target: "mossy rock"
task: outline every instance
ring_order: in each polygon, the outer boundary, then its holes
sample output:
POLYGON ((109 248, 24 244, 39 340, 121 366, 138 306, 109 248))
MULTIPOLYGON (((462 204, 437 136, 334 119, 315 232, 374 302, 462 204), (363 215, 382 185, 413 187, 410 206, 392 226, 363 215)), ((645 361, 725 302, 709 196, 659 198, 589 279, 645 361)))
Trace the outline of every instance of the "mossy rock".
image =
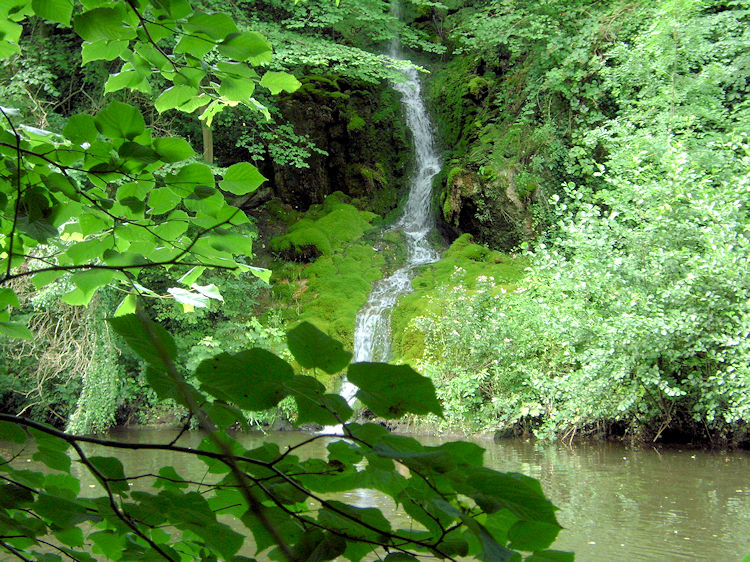
POLYGON ((272 239, 269 244, 272 251, 286 260, 309 262, 322 255, 328 255, 359 238, 367 231, 372 228, 371 221, 377 216, 373 213, 359 210, 352 205, 343 202, 343 194, 334 193, 327 197, 321 208, 312 210, 312 216, 319 215, 319 218, 303 218, 288 228, 287 234, 272 239))
POLYGON ((378 218, 375 214, 359 210, 350 203, 351 199, 343 193, 337 192, 328 196, 322 205, 314 207, 308 216, 290 227, 286 234, 272 240, 270 245, 278 257, 298 262, 283 261, 274 266, 274 294, 278 300, 278 307, 291 324, 306 319, 321 330, 351 347, 353 343, 353 337, 356 315, 368 298, 373 282, 383 277, 386 258, 381 251, 376 251, 368 235, 373 229, 371 222, 378 218), (300 264, 300 256, 306 258, 307 264, 300 264))
POLYGON ((302 271, 302 275, 306 278, 306 289, 301 299, 301 313, 299 319, 309 321, 328 334, 350 346, 353 342, 353 335, 356 315, 368 298, 373 282, 381 278, 384 259, 370 245, 356 244, 347 247, 345 251, 320 257, 302 271))
POLYGON ((479 76, 475 76, 469 80, 468 85, 468 92, 476 99, 481 99, 487 96, 490 88, 490 82, 484 78, 479 76))

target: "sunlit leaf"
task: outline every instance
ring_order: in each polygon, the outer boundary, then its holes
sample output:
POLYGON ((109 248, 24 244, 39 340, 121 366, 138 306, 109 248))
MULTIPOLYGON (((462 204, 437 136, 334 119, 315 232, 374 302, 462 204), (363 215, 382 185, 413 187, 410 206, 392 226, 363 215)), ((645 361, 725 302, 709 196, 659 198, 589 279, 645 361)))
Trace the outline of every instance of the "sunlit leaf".
POLYGON ((301 84, 297 78, 291 74, 284 72, 267 71, 263 76, 259 84, 269 89, 274 96, 282 91, 289 93, 295 92, 301 85, 301 84))
POLYGON ((267 63, 271 61, 272 53, 271 45, 264 36, 256 32, 242 32, 240 33, 232 33, 219 45, 218 49, 221 54, 236 61, 243 61, 248 60, 253 64, 267 63))
POLYGON ((32 7, 36 15, 50 21, 65 25, 69 25, 73 9, 73 4, 71 0, 32 0, 32 7))
POLYGON ((184 104, 198 94, 197 88, 187 85, 175 85, 168 88, 161 93, 154 103, 154 106, 159 113, 176 108, 184 104))
POLYGON ((112 102, 99 112, 95 118, 95 124, 98 131, 104 135, 113 138, 123 138, 132 140, 145 131, 145 122, 140 112, 133 106, 119 102, 112 102))
POLYGON ((85 11, 74 17, 73 27, 77 34, 83 39, 87 41, 94 42, 102 40, 114 40, 133 39, 136 35, 136 30, 123 22, 121 11, 114 8, 105 8, 103 7, 85 11))
POLYGON ((195 155, 195 152, 187 141, 183 139, 172 137, 157 138, 153 143, 153 147, 156 152, 162 161, 169 163, 185 160, 195 155))
POLYGON ((238 195, 245 195, 254 191, 267 179, 260 173, 256 167, 249 163, 245 162, 240 162, 229 167, 224 174, 224 178, 219 184, 222 189, 238 195))

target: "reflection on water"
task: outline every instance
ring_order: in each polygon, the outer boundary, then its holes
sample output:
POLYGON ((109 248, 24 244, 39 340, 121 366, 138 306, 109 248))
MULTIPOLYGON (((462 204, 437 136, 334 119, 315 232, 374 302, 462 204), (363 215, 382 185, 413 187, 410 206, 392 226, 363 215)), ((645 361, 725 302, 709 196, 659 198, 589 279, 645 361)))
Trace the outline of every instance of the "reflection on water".
POLYGON ((654 449, 633 450, 614 444, 581 444, 569 449, 558 445, 536 446, 532 443, 513 441, 487 447, 486 462, 496 469, 521 472, 539 479, 548 496, 560 508, 559 519, 565 530, 561 532, 557 546, 576 551, 578 560, 616 560, 626 558, 636 560, 738 560, 750 551, 750 455, 743 453, 722 454, 699 451, 658 451, 654 449))
MULTIPOLYGON (((555 547, 575 551, 579 561, 624 560, 689 560, 732 561, 750 553, 750 455, 745 452, 725 454, 696 451, 658 451, 654 449, 632 450, 613 444, 579 444, 571 448, 555 445, 539 445, 529 441, 509 440, 498 443, 478 441, 486 450, 485 463, 494 469, 519 472, 538 478, 548 496, 560 509, 558 516, 563 528, 555 547)), ((118 454, 129 474, 157 473, 160 466, 171 463, 183 477, 199 481, 208 474, 202 461, 183 455, 163 452, 121 450, 118 454)), ((391 501, 369 490, 358 490, 336 498, 361 507, 378 506, 399 527, 409 525, 391 501)), ((250 449, 270 440, 284 448, 308 438, 309 434, 285 432, 268 434, 238 434, 234 436, 250 449)), ((132 442, 171 442, 177 432, 161 430, 129 430, 112 433, 111 438, 132 442)), ((96 496, 101 493, 94 480, 75 462, 73 472, 82 479, 82 490, 96 496)), ((302 457, 323 455, 327 439, 322 439, 297 451, 302 457)), ((179 445, 196 447, 204 436, 193 431, 180 438, 179 445)), ((7 458, 12 454, 11 447, 0 443, 0 455, 7 458)), ((425 444, 440 444, 440 438, 421 438, 425 444)), ((25 451, 17 460, 26 463, 32 451, 25 451)))

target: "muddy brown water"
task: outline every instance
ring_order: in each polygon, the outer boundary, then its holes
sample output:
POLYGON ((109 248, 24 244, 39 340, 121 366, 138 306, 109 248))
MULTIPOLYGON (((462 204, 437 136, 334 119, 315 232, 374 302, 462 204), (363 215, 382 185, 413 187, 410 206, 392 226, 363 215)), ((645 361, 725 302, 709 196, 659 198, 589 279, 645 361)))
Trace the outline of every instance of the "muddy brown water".
MULTIPOLYGON (((740 560, 750 552, 750 454, 744 451, 725 453, 689 450, 630 449, 612 443, 578 444, 570 448, 557 444, 542 445, 526 440, 506 440, 498 442, 478 440, 485 449, 485 465, 498 470, 520 472, 539 479, 548 497, 559 507, 558 518, 563 528, 554 547, 574 551, 578 561, 661 560, 691 560, 724 561, 740 560)), ((161 452, 120 450, 116 453, 130 474, 158 471, 159 466, 170 463, 185 478, 200 480, 206 475, 205 464, 185 455, 161 452)), ((397 526, 403 517, 390 501, 369 490, 360 490, 338 498, 360 506, 378 506, 397 526)), ((238 434, 234 436, 249 448, 258 446, 265 440, 275 441, 282 449, 309 437, 306 433, 281 432, 265 434, 238 434)), ((169 430, 135 429, 114 432, 110 438, 131 442, 170 442, 178 433, 169 430)), ((74 470, 82 480, 82 489, 98 495, 97 485, 78 463, 74 463, 74 470)), ((306 446, 302 456, 325 454, 326 438, 306 446)), ((179 445, 197 446, 203 436, 195 431, 180 438, 179 445)), ((426 444, 438 444, 444 440, 433 438, 419 438, 426 444)), ((0 455, 7 457, 12 447, 0 444, 0 455)), ((111 454, 111 450, 97 450, 97 454, 111 454)), ((26 462, 27 456, 22 456, 15 462, 26 462)))

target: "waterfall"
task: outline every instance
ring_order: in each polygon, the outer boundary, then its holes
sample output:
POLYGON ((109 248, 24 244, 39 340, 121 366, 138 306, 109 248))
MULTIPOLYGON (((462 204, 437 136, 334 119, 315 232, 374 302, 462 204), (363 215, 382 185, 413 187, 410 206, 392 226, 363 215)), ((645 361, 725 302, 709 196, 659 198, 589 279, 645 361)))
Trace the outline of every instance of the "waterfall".
MULTIPOLYGON (((401 95, 401 102, 405 110, 407 127, 411 130, 415 149, 415 169, 403 215, 397 223, 388 230, 403 230, 407 246, 406 264, 390 276, 375 283, 367 301, 356 317, 353 362, 386 361, 390 358, 391 331, 390 326, 391 312, 398 298, 412 291, 411 281, 416 267, 437 261, 440 255, 427 239, 435 226, 431 210, 431 193, 432 179, 440 171, 440 160, 435 150, 431 126, 422 96, 418 70, 410 66, 402 70, 403 80, 392 85, 401 95)), ((340 394, 351 405, 354 401, 357 387, 344 379, 340 394)), ((390 55, 394 61, 404 61, 399 52, 398 43, 394 41, 390 55)), ((326 427, 324 433, 337 433, 341 427, 326 427)))

